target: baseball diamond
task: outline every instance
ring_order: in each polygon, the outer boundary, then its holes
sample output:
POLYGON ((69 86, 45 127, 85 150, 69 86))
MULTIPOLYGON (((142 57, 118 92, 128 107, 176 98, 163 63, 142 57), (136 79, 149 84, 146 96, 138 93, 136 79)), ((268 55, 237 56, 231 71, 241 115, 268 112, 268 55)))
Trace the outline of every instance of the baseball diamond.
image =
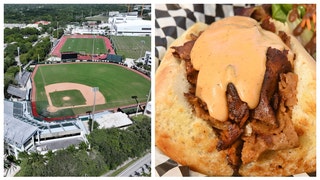
POLYGON ((138 97, 139 102, 147 102, 147 96, 151 86, 150 78, 138 73, 127 67, 111 63, 61 63, 63 64, 37 65, 32 75, 32 92, 31 96, 33 113, 40 117, 59 119, 58 117, 73 117, 80 115, 92 110, 94 102, 94 96, 96 96, 95 100, 96 110, 117 109, 118 107, 137 104, 135 100, 130 97, 134 95, 138 97), (99 91, 94 94, 93 87, 98 87, 99 91))

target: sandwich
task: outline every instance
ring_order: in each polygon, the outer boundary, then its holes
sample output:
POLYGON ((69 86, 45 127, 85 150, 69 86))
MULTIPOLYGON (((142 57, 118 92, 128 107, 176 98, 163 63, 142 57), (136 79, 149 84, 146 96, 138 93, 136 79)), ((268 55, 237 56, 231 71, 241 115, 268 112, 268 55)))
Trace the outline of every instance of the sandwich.
POLYGON ((155 134, 156 146, 165 154, 172 159, 183 165, 188 166, 193 170, 211 176, 287 176, 304 172, 316 172, 316 68, 315 61, 296 38, 292 35, 284 24, 269 18, 268 22, 276 28, 272 31, 263 29, 259 22, 249 17, 239 16, 232 16, 220 20, 209 25, 202 23, 197 23, 192 26, 180 37, 173 42, 162 60, 156 72, 155 87, 155 134))

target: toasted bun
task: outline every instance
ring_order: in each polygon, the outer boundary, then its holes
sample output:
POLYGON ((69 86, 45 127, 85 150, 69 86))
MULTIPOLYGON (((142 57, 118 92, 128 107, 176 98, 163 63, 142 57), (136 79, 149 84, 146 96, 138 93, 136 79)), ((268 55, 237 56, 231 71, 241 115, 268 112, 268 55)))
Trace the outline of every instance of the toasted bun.
MULTIPOLYGON (((217 151, 216 147, 218 138, 212 128, 207 121, 196 117, 191 106, 184 96, 189 90, 190 85, 186 78, 186 74, 184 62, 176 58, 172 55, 173 49, 169 48, 156 72, 155 87, 156 92, 155 107, 156 112, 155 133, 156 145, 161 151, 172 159, 183 165, 188 166, 193 170, 211 176, 232 176, 233 170, 228 164, 225 151, 217 151)), ((293 149, 274 151, 269 151, 261 156, 258 161, 247 164, 240 167, 239 172, 242 176, 285 176, 292 175, 304 172, 315 172, 316 168, 316 75, 315 62, 312 58, 295 38, 291 36, 291 49, 296 55, 296 59, 294 62, 294 72, 298 74, 297 95, 298 103, 294 108, 292 114, 292 120, 295 129, 299 136, 300 146, 293 149)), ((196 23, 191 27, 180 37, 171 44, 171 46, 180 46, 191 39, 191 34, 197 35, 208 27, 205 23, 196 23)), ((281 24, 276 24, 277 30, 282 30, 286 31, 286 27, 281 24)))

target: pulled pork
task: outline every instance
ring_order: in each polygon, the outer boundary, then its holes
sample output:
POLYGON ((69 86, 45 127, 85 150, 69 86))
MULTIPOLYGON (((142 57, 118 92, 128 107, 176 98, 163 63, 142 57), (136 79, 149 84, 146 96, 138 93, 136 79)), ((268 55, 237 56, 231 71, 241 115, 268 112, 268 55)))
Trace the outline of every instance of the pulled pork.
MULTIPOLYGON (((293 73, 291 63, 288 61, 286 49, 282 51, 269 47, 266 54, 267 59, 266 64, 266 70, 260 94, 260 100, 258 106, 254 109, 249 109, 247 103, 242 101, 239 96, 235 86, 231 83, 228 84, 226 92, 228 109, 228 120, 224 122, 215 119, 209 115, 206 103, 195 95, 198 73, 193 67, 190 57, 190 53, 196 39, 193 39, 182 46, 176 47, 171 47, 176 51, 172 52, 174 56, 184 61, 187 74, 187 78, 191 86, 188 93, 185 93, 185 96, 194 109, 195 115, 210 122, 219 139, 216 149, 220 151, 225 150, 227 153, 227 158, 229 165, 233 168, 236 175, 241 164, 246 164, 257 160, 262 153, 269 150, 277 150, 297 147, 299 144, 298 137, 291 120, 292 108, 297 103, 296 95, 297 75, 293 73)), ((282 34, 282 38, 287 36, 282 34)))

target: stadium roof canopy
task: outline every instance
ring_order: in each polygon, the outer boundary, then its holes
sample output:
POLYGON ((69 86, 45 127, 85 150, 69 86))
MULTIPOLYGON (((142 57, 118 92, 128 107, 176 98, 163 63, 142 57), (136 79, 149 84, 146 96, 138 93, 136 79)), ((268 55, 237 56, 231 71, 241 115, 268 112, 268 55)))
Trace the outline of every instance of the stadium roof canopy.
POLYGON ((127 126, 132 124, 132 122, 125 113, 119 112, 115 112, 117 113, 104 114, 106 115, 99 116, 95 118, 95 122, 96 121, 100 124, 99 128, 110 128, 115 127, 119 128, 127 126))
POLYGON ((24 144, 37 132, 38 128, 25 122, 23 122, 13 116, 14 110, 14 103, 9 101, 4 101, 4 137, 7 142, 16 146, 20 148, 24 144))
MULTIPOLYGON (((61 137, 75 135, 80 134, 83 130, 85 134, 89 134, 88 133, 82 121, 80 120, 52 122, 50 123, 36 120, 32 118, 23 117, 23 107, 21 103, 17 102, 8 101, 4 100, 4 134, 6 142, 14 145, 20 148, 24 144, 39 130, 41 140, 42 139, 57 137, 61 137)), ((70 142, 63 142, 63 140, 58 141, 54 141, 59 144, 59 146, 68 144, 70 142)), ((71 144, 76 144, 80 141, 79 137, 75 137, 75 141, 70 141, 71 144)), ((53 147, 59 147, 58 146, 51 146, 53 147)))
POLYGON ((10 84, 8 87, 7 92, 8 93, 14 96, 24 99, 26 98, 27 91, 18 87, 16 87, 10 84))
POLYGON ((31 72, 25 71, 20 73, 17 73, 16 77, 15 75, 15 79, 21 86, 25 87, 29 78, 31 74, 31 72))

